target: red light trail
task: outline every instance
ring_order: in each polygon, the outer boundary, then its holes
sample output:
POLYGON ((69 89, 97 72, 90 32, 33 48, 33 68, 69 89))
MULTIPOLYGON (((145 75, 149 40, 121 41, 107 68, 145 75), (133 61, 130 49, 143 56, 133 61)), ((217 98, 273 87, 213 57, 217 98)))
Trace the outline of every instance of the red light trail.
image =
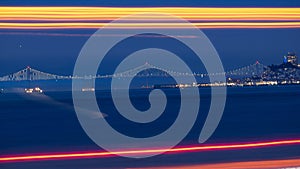
POLYGON ((50 154, 30 155, 8 156, 10 155, 0 156, 0 163, 15 162, 31 161, 50 160, 63 160, 81 158, 97 158, 115 156, 116 154, 123 155, 121 154, 132 155, 145 154, 169 152, 178 153, 185 153, 192 152, 226 150, 232 150, 246 148, 259 148, 275 146, 293 145, 300 144, 300 139, 296 139, 292 140, 269 141, 262 142, 248 143, 223 144, 200 146, 191 146, 175 148, 172 149, 156 148, 141 150, 128 150, 109 152, 100 152, 98 151, 78 153, 73 152, 65 153, 50 154))

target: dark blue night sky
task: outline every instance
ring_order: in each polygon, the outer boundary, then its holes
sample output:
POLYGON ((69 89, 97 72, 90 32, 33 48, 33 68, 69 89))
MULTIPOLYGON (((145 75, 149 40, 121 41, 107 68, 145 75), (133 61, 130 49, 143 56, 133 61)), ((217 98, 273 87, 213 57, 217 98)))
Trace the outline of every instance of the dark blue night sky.
MULTIPOLYGON (((77 57, 83 45, 89 36, 70 37, 72 36, 49 36, 43 34, 52 33, 73 33, 75 34, 82 33, 90 35, 97 30, 16 30, 1 30, 0 32, 0 76, 15 72, 23 68, 28 65, 40 70, 56 74, 71 75, 77 57), (42 33, 38 36, 36 32, 42 33), (21 32, 20 34, 15 32, 21 32)), ((226 70, 227 70, 251 64, 258 60, 262 63, 267 65, 272 64, 277 64, 282 62, 283 57, 287 52, 292 51, 299 55, 300 53, 299 41, 300 35, 300 29, 203 29, 204 32, 214 45, 218 52, 226 70)), ((38 0, 24 1, 23 0, 9 1, 0 1, 0 6, 116 6, 120 7, 125 6, 138 6, 142 7, 157 6, 177 6, 220 7, 300 7, 300 1, 292 0, 283 0, 277 1, 269 0, 247 1, 230 0, 226 1, 222 0, 210 1, 211 0, 195 1, 178 0, 176 1, 152 1, 148 0, 130 1, 123 1, 119 0, 113 1, 60 1, 56 0, 52 1, 42 1, 38 0)))

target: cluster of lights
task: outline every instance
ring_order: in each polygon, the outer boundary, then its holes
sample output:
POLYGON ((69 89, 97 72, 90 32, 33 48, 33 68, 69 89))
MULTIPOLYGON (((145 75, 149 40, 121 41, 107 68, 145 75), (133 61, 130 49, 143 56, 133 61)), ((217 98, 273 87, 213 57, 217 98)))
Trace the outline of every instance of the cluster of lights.
POLYGON ((34 87, 36 88, 26 88, 25 91, 27 93, 41 93, 44 91, 42 90, 38 87, 34 87))

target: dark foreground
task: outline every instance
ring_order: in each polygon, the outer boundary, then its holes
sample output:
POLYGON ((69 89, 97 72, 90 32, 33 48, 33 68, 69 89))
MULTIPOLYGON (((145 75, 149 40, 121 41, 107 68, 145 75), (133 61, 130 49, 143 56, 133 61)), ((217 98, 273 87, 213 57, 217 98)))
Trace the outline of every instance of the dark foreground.
MULTIPOLYGON (((6 156, 24 154, 38 154, 51 153, 74 152, 103 151, 94 143, 89 138, 82 129, 78 121, 72 105, 72 97, 71 92, 46 92, 41 95, 30 95, 23 93, 8 93, 0 94, 0 132, 1 138, 0 143, 0 156, 6 156)), ((258 87, 228 88, 228 93, 226 106, 223 117, 217 129, 213 135, 205 144, 211 145, 216 144, 254 142, 293 139, 300 139, 300 109, 299 105, 300 91, 300 86, 276 86, 274 87, 258 87)), ((230 162, 266 160, 278 160, 295 159, 300 158, 300 144, 294 145, 272 146, 257 148, 247 148, 227 150, 174 153, 170 153, 144 159, 133 159, 115 156, 102 158, 88 158, 61 160, 53 160, 35 161, 0 163, 0 168, 96 168, 125 168, 193 165, 230 162)), ((201 128, 205 119, 205 113, 209 106, 210 99, 208 89, 201 89, 201 106, 198 118, 192 130, 182 142, 179 146, 198 145, 197 141, 201 128)), ((147 108, 147 104, 143 105, 143 101, 147 100, 146 94, 148 89, 134 91, 132 97, 132 102, 141 109, 147 108)), ((127 124, 125 121, 120 121, 112 119, 115 112, 106 112, 108 120, 111 121, 116 128, 126 128, 127 124)), ((146 130, 148 135, 154 134, 163 131, 158 127, 154 127, 146 130)), ((97 92, 98 97, 105 100, 108 95, 105 91, 97 92)), ((131 132, 134 134, 145 133, 142 128, 136 128, 131 132)), ((176 92, 171 96, 171 101, 177 102, 176 92)), ((172 94, 173 89, 165 89, 172 94)), ((105 109, 109 109, 111 105, 107 104, 105 109)), ((165 125, 169 123, 169 118, 165 121, 165 125)))

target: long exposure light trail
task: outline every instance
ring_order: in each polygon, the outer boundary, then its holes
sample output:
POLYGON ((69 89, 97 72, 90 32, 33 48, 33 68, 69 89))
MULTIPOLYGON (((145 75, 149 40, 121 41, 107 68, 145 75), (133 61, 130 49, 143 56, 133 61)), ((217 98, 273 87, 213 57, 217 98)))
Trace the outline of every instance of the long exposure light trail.
POLYGON ((138 7, 0 7, 0 29, 95 29, 103 26, 109 22, 124 16, 143 13, 148 13, 148 16, 137 16, 129 18, 130 22, 123 25, 117 26, 117 28, 127 29, 131 28, 169 28, 182 28, 182 26, 163 16, 157 15, 151 15, 151 13, 158 13, 174 15, 192 22, 196 26, 200 28, 300 28, 300 8, 218 8, 166 7, 154 7, 150 8, 138 7), (146 24, 151 24, 151 27, 146 24))
MULTIPOLYGON (((40 29, 49 29, 66 28, 70 29, 77 28, 89 28, 89 29, 102 27, 106 25, 106 23, 87 23, 76 22, 72 23, 0 23, 0 27, 3 28, 13 29, 14 28, 23 29, 21 28, 28 29, 36 29, 37 26, 40 29)), ((259 28, 257 27, 268 28, 295 28, 300 27, 300 22, 279 22, 281 23, 271 22, 265 23, 262 25, 261 23, 245 22, 241 23, 235 22, 217 23, 219 22, 212 22, 210 23, 192 23, 196 26, 200 28, 259 28)), ((161 29, 166 28, 173 29, 171 28, 177 29, 190 28, 189 25, 180 23, 115 23, 109 28, 120 29, 139 29, 143 28, 148 29, 161 29)))
POLYGON ((207 151, 228 150, 232 150, 246 148, 261 148, 265 147, 278 146, 291 145, 300 144, 300 139, 296 139, 292 140, 269 141, 262 142, 248 143, 225 144, 219 145, 194 146, 181 147, 172 149, 156 148, 140 150, 127 150, 111 152, 98 152, 96 151, 92 152, 76 153, 72 152, 66 153, 48 154, 32 155, 8 156, 10 155, 4 156, 0 156, 0 163, 7 162, 15 162, 43 160, 62 160, 78 158, 97 158, 113 156, 116 154, 137 155, 140 154, 147 154, 163 152, 183 153, 194 152, 207 151))
MULTIPOLYGON (((246 169, 244 168, 251 169, 277 169, 281 168, 282 169, 299 169, 300 167, 300 159, 285 159, 283 160, 270 160, 252 161, 232 162, 221 163, 213 164, 209 164, 191 165, 175 166, 177 167, 172 166, 154 167, 145 167, 139 169, 175 169, 173 168, 180 169, 246 169)), ((133 168, 136 169, 138 168, 133 168)))

